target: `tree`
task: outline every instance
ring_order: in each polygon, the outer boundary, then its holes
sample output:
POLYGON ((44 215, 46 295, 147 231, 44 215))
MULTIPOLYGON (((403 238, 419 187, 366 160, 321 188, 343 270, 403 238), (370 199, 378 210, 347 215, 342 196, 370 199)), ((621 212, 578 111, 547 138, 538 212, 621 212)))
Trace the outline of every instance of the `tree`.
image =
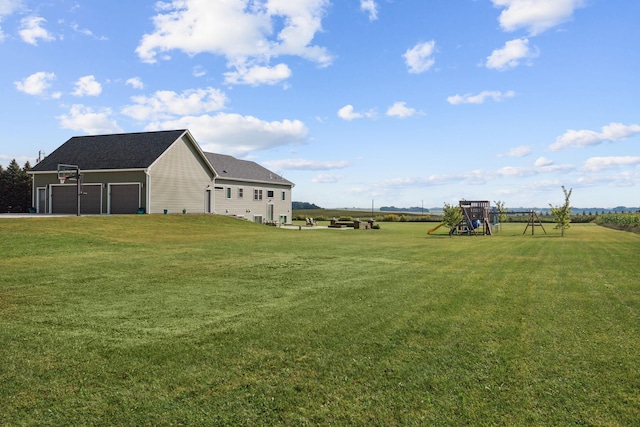
POLYGON ((292 209, 296 210, 311 209, 321 209, 320 207, 312 203, 305 202, 301 202, 293 201, 292 204, 292 209))
POLYGON ((8 210, 9 190, 8 175, 3 167, 0 164, 0 212, 7 212, 8 210))
POLYGON ((507 217, 505 205, 505 202, 501 201, 493 201, 496 205, 498 212, 498 222, 501 223, 507 222, 507 217))
POLYGON ((22 170, 14 158, 10 163, 6 169, 0 168, 0 212, 27 212, 31 206, 31 180, 27 172, 31 167, 28 161, 22 170))
POLYGON ((461 223, 463 219, 463 215, 462 210, 459 205, 452 205, 445 203, 443 210, 443 218, 442 223, 450 229, 449 236, 451 237, 455 228, 461 223))
POLYGON ((553 216, 556 223, 555 229, 561 229, 561 236, 564 236, 564 232, 565 228, 570 228, 571 217, 570 216, 572 208, 569 200, 573 189, 567 190, 563 185, 562 188, 565 198, 565 202, 562 206, 558 206, 554 207, 553 205, 549 204, 553 216))

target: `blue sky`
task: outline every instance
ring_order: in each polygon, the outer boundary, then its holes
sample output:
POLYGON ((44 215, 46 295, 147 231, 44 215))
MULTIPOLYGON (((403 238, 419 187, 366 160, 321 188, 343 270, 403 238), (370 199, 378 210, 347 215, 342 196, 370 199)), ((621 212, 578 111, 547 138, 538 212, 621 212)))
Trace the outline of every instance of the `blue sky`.
POLYGON ((39 152, 50 153, 69 138, 78 135, 188 128, 205 151, 229 154, 260 163, 295 183, 293 200, 311 202, 324 207, 416 206, 435 207, 461 200, 501 200, 511 207, 544 207, 563 203, 562 186, 573 188, 572 205, 590 207, 640 206, 640 25, 640 1, 633 0, 203 0, 117 2, 110 0, 0 0, 0 112, 5 136, 0 144, 0 164, 6 166, 11 159, 34 164, 39 152))

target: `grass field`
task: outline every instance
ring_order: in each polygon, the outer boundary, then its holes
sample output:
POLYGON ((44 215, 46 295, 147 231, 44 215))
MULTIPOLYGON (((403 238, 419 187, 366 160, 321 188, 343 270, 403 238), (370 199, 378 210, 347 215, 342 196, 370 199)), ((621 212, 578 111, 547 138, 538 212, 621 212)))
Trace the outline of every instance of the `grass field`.
POLYGON ((546 234, 522 235, 523 224, 506 224, 495 236, 448 237, 444 228, 429 237, 426 232, 434 223, 383 223, 381 230, 285 230, 217 216, 167 215, 0 219, 0 425, 510 425, 570 425, 621 426, 638 425, 640 414, 640 235, 587 224, 572 225, 563 238, 550 225, 546 234))

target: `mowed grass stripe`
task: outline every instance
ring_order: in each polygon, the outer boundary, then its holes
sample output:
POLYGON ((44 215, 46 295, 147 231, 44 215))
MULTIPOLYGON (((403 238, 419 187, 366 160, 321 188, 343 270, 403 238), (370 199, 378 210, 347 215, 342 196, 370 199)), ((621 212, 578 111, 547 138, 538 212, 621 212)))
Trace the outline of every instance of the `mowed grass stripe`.
POLYGON ((289 425, 294 424, 387 425, 556 425, 561 424, 632 425, 640 416, 639 338, 640 270, 637 260, 640 236, 588 224, 572 226, 563 238, 547 224, 547 234, 522 235, 523 224, 506 224, 493 236, 448 237, 445 233, 425 234, 434 225, 417 223, 382 223, 382 230, 284 230, 216 216, 145 216, 57 218, 0 221, 0 361, 0 424, 92 424, 289 425))

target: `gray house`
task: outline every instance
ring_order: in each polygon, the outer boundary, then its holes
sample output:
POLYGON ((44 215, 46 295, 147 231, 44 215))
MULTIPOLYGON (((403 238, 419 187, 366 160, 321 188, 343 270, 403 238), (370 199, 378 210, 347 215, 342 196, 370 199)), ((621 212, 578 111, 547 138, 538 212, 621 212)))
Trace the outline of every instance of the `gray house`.
POLYGON ((294 184, 254 162, 240 160, 229 156, 203 152, 188 130, 165 131, 72 137, 29 171, 33 178, 33 205, 38 213, 77 213, 77 181, 59 182, 58 164, 77 165, 82 175, 82 194, 80 198, 80 210, 82 214, 132 214, 137 212, 152 213, 214 213, 238 216, 257 222, 278 222, 287 223, 291 221, 291 190, 294 184))
POLYGON ((244 217, 257 222, 269 222, 290 223, 292 207, 291 190, 294 184, 289 181, 254 162, 237 159, 231 156, 212 153, 204 153, 216 172, 215 183, 214 187, 217 213, 244 217))

